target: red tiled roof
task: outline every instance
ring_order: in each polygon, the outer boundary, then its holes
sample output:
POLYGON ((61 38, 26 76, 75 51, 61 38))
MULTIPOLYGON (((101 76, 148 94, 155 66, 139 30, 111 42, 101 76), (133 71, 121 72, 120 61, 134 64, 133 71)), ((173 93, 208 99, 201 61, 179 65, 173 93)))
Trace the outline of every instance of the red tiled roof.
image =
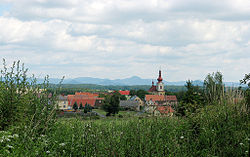
POLYGON ((154 101, 177 101, 177 99, 175 95, 165 95, 167 96, 161 95, 145 95, 146 102, 147 101, 151 100, 154 101))
POLYGON ((167 101, 177 101, 177 99, 175 95, 167 95, 166 98, 167 101))
POLYGON ((75 95, 68 95, 68 104, 71 106, 73 106, 75 102, 78 104, 79 107, 81 102, 84 107, 86 103, 91 105, 92 107, 96 105, 95 104, 96 100, 104 100, 104 98, 98 98, 99 95, 98 94, 83 92, 76 92, 75 95))
POLYGON ((117 91, 122 95, 129 95, 130 93, 131 92, 127 90, 125 91, 117 91))
POLYGON ((171 106, 158 106, 157 109, 160 113, 164 114, 173 113, 174 111, 171 106))
POLYGON ((100 95, 95 93, 81 92, 76 92, 75 95, 82 95, 92 97, 98 97, 100 95))
POLYGON ((150 89, 149 88, 148 92, 152 92, 157 91, 156 88, 155 84, 154 86, 153 84, 150 89))
POLYGON ((147 101, 151 100, 154 101, 165 101, 165 96, 163 95, 145 95, 146 102, 147 101))

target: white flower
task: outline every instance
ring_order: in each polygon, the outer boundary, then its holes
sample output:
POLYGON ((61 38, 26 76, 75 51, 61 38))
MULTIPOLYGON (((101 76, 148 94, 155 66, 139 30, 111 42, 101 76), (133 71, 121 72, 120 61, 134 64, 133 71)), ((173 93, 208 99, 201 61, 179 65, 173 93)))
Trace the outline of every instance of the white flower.
POLYGON ((6 136, 9 138, 13 138, 13 136, 11 135, 6 136))
POLYGON ((9 145, 6 146, 11 149, 14 148, 13 146, 9 145))
POLYGON ((65 146, 65 143, 61 143, 58 145, 62 146, 65 146))
POLYGON ((245 153, 248 153, 248 151, 245 151, 245 153))
POLYGON ((12 141, 8 138, 6 138, 6 141, 12 141))
POLYGON ((15 134, 12 136, 18 138, 20 136, 17 134, 15 134))
POLYGON ((51 151, 46 151, 47 154, 51 153, 49 152, 51 151))
POLYGON ((240 145, 243 145, 243 143, 240 143, 240 145))
POLYGON ((179 137, 182 139, 185 137, 183 136, 179 137))

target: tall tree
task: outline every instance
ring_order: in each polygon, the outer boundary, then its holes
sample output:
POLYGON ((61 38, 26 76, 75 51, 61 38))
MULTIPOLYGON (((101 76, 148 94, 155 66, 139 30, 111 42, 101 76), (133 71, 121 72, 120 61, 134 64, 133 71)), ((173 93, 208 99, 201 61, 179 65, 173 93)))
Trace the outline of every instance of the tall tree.
POLYGON ((247 108, 248 112, 250 109, 250 73, 244 75, 246 76, 241 80, 240 81, 241 84, 247 84, 248 86, 248 88, 245 92, 245 96, 247 108))
POLYGON ((203 105, 204 101, 204 99, 201 91, 198 86, 195 86, 193 85, 191 80, 187 80, 186 83, 185 88, 186 86, 187 90, 184 95, 182 100, 179 104, 177 108, 177 112, 181 115, 183 116, 186 115, 186 112, 192 113, 194 112, 203 105))
POLYGON ((79 108, 81 111, 83 108, 82 102, 81 101, 79 108))
POLYGON ((208 74, 204 81, 204 93, 207 104, 214 104, 221 103, 224 96, 224 90, 223 77, 222 73, 218 72, 210 74, 208 74))
POLYGON ((119 107, 120 99, 120 98, 118 94, 116 93, 115 93, 111 96, 106 96, 104 101, 103 110, 107 112, 107 116, 110 116, 112 114, 114 115, 118 113, 119 111, 120 105, 119 107))
POLYGON ((76 111, 78 108, 77 102, 75 102, 73 106, 73 109, 76 111))

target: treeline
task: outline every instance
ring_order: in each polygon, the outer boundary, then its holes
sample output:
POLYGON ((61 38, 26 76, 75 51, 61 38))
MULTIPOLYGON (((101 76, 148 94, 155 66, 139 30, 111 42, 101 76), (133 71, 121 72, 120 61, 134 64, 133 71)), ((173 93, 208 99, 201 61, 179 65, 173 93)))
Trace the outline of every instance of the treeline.
MULTIPOLYGON (((91 84, 62 84, 60 86, 61 88, 60 92, 66 95, 69 94, 73 94, 76 92, 84 91, 87 92, 104 92, 108 90, 136 90, 134 91, 140 90, 144 90, 146 91, 152 86, 148 85, 143 85, 125 86, 113 85, 107 86, 91 84)), ((170 85, 172 86, 166 85, 165 88, 167 91, 174 92, 186 91, 186 90, 185 86, 176 86, 170 85)), ((49 88, 52 90, 56 88, 60 85, 50 84, 49 88)))

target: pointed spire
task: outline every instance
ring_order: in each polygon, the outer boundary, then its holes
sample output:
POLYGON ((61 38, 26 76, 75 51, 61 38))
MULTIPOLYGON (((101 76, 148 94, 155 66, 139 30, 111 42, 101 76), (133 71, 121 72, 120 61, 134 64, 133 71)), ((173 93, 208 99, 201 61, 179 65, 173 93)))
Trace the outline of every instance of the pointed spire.
POLYGON ((157 82, 162 82, 163 78, 162 80, 161 74, 161 70, 159 70, 159 76, 157 80, 159 81, 157 82))

